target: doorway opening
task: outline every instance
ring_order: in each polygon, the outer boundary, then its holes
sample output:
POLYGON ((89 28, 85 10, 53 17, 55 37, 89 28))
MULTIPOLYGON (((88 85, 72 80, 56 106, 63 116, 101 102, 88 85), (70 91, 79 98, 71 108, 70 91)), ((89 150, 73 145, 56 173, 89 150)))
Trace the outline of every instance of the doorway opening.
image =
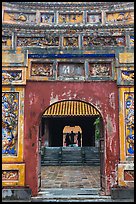
MULTIPOLYGON (((41 148, 44 159, 47 155, 49 161, 51 154, 46 151, 51 149, 53 159, 60 158, 60 151, 63 158, 63 150, 67 150, 72 159, 75 158, 76 152, 78 150, 84 153, 86 161, 84 160, 86 163, 78 165, 72 165, 68 165, 64 162, 59 163, 59 161, 55 166, 54 162, 41 166, 41 173, 40 177, 41 181, 41 185, 39 188, 75 188, 102 188, 104 183, 104 145, 100 145, 104 143, 103 125, 103 121, 101 115, 97 109, 93 106, 87 103, 80 101, 63 101, 50 105, 45 111, 42 117, 40 128, 41 148), (67 146, 66 141, 66 136, 68 133, 71 140, 71 132, 75 133, 73 139, 67 146), (79 142, 77 138, 79 132, 81 134, 79 142), (52 178, 56 179, 53 182, 52 178), (97 165, 97 159, 99 160, 97 165), (68 178, 68 174, 71 176, 68 178), (73 180, 76 183, 72 183, 73 180)), ((79 160, 79 154, 78 157, 79 160)))

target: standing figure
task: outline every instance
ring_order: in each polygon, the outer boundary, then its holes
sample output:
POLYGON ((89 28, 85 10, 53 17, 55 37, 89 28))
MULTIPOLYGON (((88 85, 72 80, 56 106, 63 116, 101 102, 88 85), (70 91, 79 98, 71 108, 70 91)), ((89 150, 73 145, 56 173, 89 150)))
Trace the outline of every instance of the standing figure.
POLYGON ((78 144, 79 148, 81 145, 81 134, 79 130, 78 132, 78 137, 77 135, 78 144))
POLYGON ((70 135, 71 137, 71 144, 74 144, 74 138, 75 134, 72 130, 70 135))
POLYGON ((67 133, 66 136, 65 140, 66 146, 69 146, 70 142, 69 133, 67 133))

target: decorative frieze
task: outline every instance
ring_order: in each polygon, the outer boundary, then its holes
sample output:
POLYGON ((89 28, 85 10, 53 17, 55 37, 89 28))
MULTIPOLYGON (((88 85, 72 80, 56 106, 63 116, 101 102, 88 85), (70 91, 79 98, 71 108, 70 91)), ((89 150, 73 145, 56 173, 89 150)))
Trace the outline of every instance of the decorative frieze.
POLYGON ((63 14, 59 13, 58 22, 59 23, 83 23, 83 13, 65 13, 63 14))
POLYGON ((53 64, 51 63, 43 62, 45 63, 39 62, 32 62, 31 65, 31 76, 43 76, 52 77, 53 75, 53 64))
POLYGON ((134 23, 134 12, 132 11, 126 11, 128 12, 121 11, 123 12, 108 13, 107 12, 106 18, 108 23, 134 23))
POLYGON ((58 65, 58 77, 62 79, 71 78, 75 79, 76 78, 81 78, 81 80, 83 76, 84 78, 84 64, 82 63, 73 63, 59 62, 58 65))
POLYGON ((89 77, 111 77, 112 73, 112 70, 111 63, 89 63, 89 77))
POLYGON ((9 92, 11 93, 3 92, 2 95, 2 154, 5 155, 17 155, 17 151, 18 133, 18 122, 19 110, 18 112, 19 104, 19 94, 14 92, 15 93, 9 92))
POLYGON ((128 93, 124 93, 125 101, 124 107, 125 111, 125 125, 126 141, 126 154, 127 156, 131 156, 134 155, 134 93, 130 93, 132 92, 128 93))
POLYGON ((28 23, 35 23, 36 21, 36 13, 25 13, 13 11, 6 11, 4 12, 4 16, 3 20, 6 21, 10 22, 11 23, 19 22, 20 23, 25 23, 23 22, 28 23))
POLYGON ((109 36, 100 36, 102 37, 98 36, 95 37, 91 36, 84 36, 83 39, 83 46, 85 47, 89 46, 88 47, 92 46, 90 47, 97 46, 125 46, 125 37, 123 36, 113 36, 115 37, 111 36, 113 37, 109 36))
POLYGON ((78 47, 78 37, 64 37, 63 40, 63 45, 64 47, 68 46, 73 47, 78 47))
POLYGON ((49 36, 41 37, 17 37, 17 46, 38 46, 42 47, 51 46, 59 46, 59 37, 52 36, 48 35, 49 36))

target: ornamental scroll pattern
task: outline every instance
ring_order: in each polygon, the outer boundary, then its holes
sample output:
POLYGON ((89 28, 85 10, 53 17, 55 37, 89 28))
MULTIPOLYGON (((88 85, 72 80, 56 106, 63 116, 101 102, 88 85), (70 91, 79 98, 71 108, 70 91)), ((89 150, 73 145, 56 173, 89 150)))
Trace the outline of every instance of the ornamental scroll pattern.
POLYGON ((134 154, 134 93, 124 93, 125 101, 125 123, 126 139, 126 155, 129 156, 133 156, 134 154))
POLYGON ((12 156, 16 156, 17 154, 17 149, 18 131, 18 115, 19 97, 19 93, 15 92, 13 93, 7 92, 3 92, 2 95, 2 152, 3 156, 12 155, 12 156))
POLYGON ((84 47, 89 46, 125 46, 125 37, 123 36, 117 37, 119 36, 114 36, 112 37, 108 36, 100 37, 98 36, 94 37, 88 36, 84 36, 83 39, 83 45, 84 47))
POLYGON ((49 36, 45 36, 47 37, 25 37, 27 38, 21 37, 17 37, 17 46, 40 46, 44 47, 49 46, 59 46, 59 37, 49 36))
POLYGON ((44 63, 32 62, 31 69, 31 76, 43 76, 52 77, 53 75, 53 64, 51 63, 44 63))
POLYGON ((89 63, 89 77, 98 77, 96 76, 101 77, 110 77, 111 75, 111 63, 89 63))
POLYGON ((17 170, 2 170, 2 180, 5 181, 18 181, 19 177, 19 171, 17 170))

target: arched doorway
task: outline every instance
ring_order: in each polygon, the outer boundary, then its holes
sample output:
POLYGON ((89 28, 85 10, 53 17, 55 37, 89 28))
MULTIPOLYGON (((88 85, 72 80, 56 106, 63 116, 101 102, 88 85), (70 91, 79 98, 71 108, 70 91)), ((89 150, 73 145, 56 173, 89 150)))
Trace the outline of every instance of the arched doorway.
MULTIPOLYGON (((74 131, 77 127, 77 132, 80 131, 82 136, 81 138, 82 142, 82 147, 94 147, 96 146, 101 148, 100 151, 101 155, 100 156, 102 162, 100 162, 100 183, 102 189, 104 181, 103 179, 104 177, 104 145, 100 145, 104 143, 103 124, 103 122, 102 117, 100 113, 93 105, 83 101, 71 100, 65 100, 63 101, 57 102, 49 106, 44 112, 42 116, 41 125, 41 132, 40 130, 41 141, 42 147, 63 147, 64 145, 64 133, 67 133, 66 129, 68 130, 69 128, 69 132, 74 131), (99 128, 99 137, 97 133, 97 139, 96 136, 96 130, 98 130, 99 128), (96 140, 98 141, 98 145, 96 144, 96 140)), ((76 138, 74 139, 74 143, 75 145, 76 138)))

